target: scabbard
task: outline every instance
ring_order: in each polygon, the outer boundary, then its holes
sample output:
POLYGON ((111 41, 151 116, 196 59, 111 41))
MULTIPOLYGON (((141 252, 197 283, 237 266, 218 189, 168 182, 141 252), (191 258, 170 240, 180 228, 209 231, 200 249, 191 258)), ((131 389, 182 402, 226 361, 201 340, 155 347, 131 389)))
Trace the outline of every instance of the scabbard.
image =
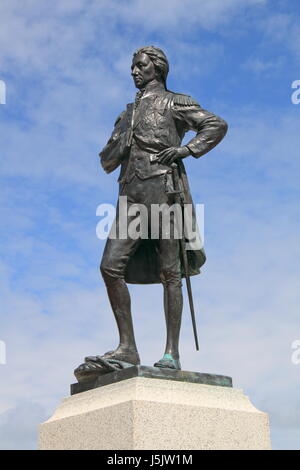
MULTIPOLYGON (((199 347, 196 322, 191 284, 189 273, 188 259, 187 256, 184 228, 185 224, 183 219, 182 228, 183 226, 183 231, 182 235, 180 239, 180 249, 181 255, 185 276, 188 294, 189 303, 190 307, 192 323, 196 349, 198 352, 199 347)), ((175 162, 171 165, 172 171, 174 190, 175 201, 181 205, 182 213, 182 217, 184 214, 184 193, 183 186, 178 173, 178 166, 175 162)))

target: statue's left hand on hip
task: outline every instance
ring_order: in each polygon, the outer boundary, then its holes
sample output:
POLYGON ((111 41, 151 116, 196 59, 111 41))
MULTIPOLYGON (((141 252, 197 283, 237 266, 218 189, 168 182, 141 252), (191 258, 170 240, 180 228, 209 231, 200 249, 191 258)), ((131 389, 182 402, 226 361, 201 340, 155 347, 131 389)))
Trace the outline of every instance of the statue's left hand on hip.
POLYGON ((170 147, 158 153, 157 157, 159 162, 165 165, 169 165, 169 166, 174 162, 180 158, 184 158, 190 154, 189 149, 185 146, 181 147, 170 147))

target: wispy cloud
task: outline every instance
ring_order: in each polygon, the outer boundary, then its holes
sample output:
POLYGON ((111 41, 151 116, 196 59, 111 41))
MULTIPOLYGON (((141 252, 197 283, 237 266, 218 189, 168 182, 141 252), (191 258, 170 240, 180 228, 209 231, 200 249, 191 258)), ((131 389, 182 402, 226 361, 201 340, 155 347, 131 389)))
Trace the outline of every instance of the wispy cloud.
POLYGON ((37 432, 38 426, 44 419, 45 421, 47 415, 44 408, 38 404, 30 402, 19 403, 15 408, 13 408, 0 415, 0 450, 32 450, 36 449, 37 432))

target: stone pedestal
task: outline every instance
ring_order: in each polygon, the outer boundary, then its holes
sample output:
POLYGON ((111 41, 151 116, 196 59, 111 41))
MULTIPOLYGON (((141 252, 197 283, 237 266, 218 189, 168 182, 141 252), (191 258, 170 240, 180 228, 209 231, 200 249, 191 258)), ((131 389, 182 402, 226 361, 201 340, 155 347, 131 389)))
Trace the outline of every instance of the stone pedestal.
POLYGON ((270 449, 269 424, 267 414, 256 409, 242 391, 228 386, 212 385, 167 379, 142 377, 137 376, 82 392, 64 399, 52 417, 40 426, 40 435, 39 446, 40 450, 53 449, 135 450, 139 449, 150 450, 259 449, 270 449))

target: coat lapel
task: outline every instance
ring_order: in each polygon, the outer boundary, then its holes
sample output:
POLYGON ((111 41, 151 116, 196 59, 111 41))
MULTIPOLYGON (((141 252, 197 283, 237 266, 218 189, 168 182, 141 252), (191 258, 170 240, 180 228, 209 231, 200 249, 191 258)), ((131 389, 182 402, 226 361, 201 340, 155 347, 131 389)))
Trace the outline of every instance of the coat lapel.
POLYGON ((140 122, 143 117, 150 112, 153 112, 153 105, 157 96, 157 94, 153 94, 150 96, 145 96, 145 97, 141 99, 140 103, 136 109, 134 113, 133 125, 133 129, 135 129, 140 122))

